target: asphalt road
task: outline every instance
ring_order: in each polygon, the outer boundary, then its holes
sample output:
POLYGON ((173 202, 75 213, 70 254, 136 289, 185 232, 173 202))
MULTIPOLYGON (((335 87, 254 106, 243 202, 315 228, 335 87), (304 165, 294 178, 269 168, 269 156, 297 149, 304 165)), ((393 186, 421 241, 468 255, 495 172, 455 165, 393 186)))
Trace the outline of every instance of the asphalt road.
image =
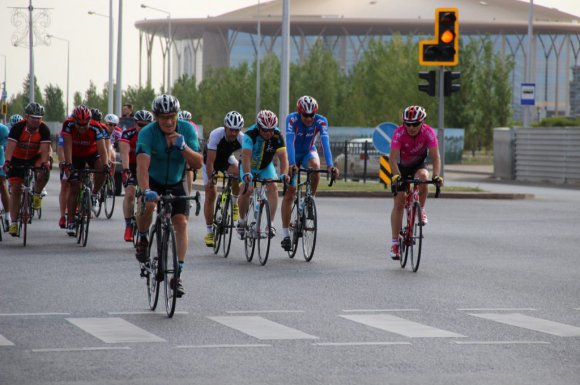
MULTIPOLYGON (((123 223, 118 199, 113 220, 93 220, 87 248, 80 247, 57 226, 56 184, 52 183, 45 201, 43 218, 31 225, 29 245, 24 249, 16 239, 5 236, 0 247, 0 384, 339 384, 579 384, 580 372, 580 271, 578 264, 580 209, 578 191, 517 186, 511 189, 535 189, 536 200, 430 200, 427 207, 431 223, 425 228, 424 253, 419 273, 413 273, 387 258, 389 235, 388 215, 392 204, 389 199, 318 198, 319 236, 315 258, 308 264, 299 255, 291 261, 279 247, 280 237, 275 238, 269 261, 265 267, 245 261, 242 242, 235 240, 230 258, 217 257, 203 245, 203 218, 190 218, 190 248, 183 281, 188 294, 178 301, 175 318, 168 320, 161 306, 155 313, 148 310, 144 280, 140 279, 132 247, 122 241, 123 223)), ((511 186, 489 183, 501 189, 511 186)))

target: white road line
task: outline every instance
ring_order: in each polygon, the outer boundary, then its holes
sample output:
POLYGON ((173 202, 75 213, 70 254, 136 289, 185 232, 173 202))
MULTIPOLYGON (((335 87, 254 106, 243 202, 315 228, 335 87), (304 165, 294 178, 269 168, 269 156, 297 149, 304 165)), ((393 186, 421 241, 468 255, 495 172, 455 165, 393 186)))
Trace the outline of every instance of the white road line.
POLYGON ((341 342, 336 342, 334 343, 330 342, 328 343, 314 343, 311 345, 322 346, 379 346, 400 345, 413 345, 409 342, 341 342))
MULTIPOLYGON (((162 312, 146 311, 122 311, 118 312, 109 312, 106 314, 111 315, 148 315, 161 316, 166 317, 166 313, 162 312)), ((175 311, 174 315, 175 314, 189 314, 188 312, 182 311, 175 311)))
POLYGON ((14 346, 14 344, 3 336, 1 334, 0 336, 0 346, 14 346))
POLYGON ((507 345, 528 344, 550 344, 549 342, 543 341, 452 341, 452 343, 460 345, 507 345))
POLYGON ((138 327, 120 318, 67 318, 67 321, 106 343, 118 343, 141 342, 165 342, 165 340, 138 327))
POLYGON ((53 352, 70 352, 93 351, 99 351, 122 350, 130 350, 130 347, 83 347, 81 348, 56 348, 36 349, 32 349, 32 352, 38 353, 53 352))
POLYGON ((226 313, 231 314, 246 314, 250 313, 254 314, 281 313, 304 313, 304 311, 302 310, 240 310, 238 311, 226 311, 226 313))
POLYGON ((461 308, 456 310, 460 311, 536 311, 539 309, 533 308, 461 308))
POLYGON ((369 326, 393 333, 399 334, 407 337, 414 338, 426 337, 430 338, 451 337, 465 337, 463 335, 425 325, 405 319, 387 314, 370 314, 366 315, 339 315, 341 317, 369 326))
POLYGON ((0 316, 5 316, 10 317, 15 316, 13 317, 30 316, 67 316, 71 314, 69 313, 2 313, 0 316))
POLYGON ((208 318, 221 324, 261 340, 282 340, 305 339, 317 339, 318 337, 314 336, 269 320, 259 316, 219 316, 215 317, 208 317, 208 318))
POLYGON ((218 344, 214 345, 185 345, 175 346, 176 349, 195 349, 216 348, 247 348, 268 347, 272 347, 272 344, 218 344))
POLYGON ((421 310, 419 309, 344 309, 343 312, 394 312, 418 312, 421 310))
POLYGON ((562 337, 576 337, 580 336, 580 327, 570 325, 547 320, 533 317, 518 313, 510 313, 506 314, 500 313, 470 313, 470 315, 490 320, 509 325, 545 333, 562 337))

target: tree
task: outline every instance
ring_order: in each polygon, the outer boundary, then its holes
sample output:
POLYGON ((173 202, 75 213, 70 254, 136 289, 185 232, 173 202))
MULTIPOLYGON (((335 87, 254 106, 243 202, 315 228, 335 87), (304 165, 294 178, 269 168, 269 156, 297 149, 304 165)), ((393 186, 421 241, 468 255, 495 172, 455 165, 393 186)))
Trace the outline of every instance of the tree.
MULTIPOLYGON (((30 99, 29 97, 30 79, 30 75, 27 75, 23 83, 23 96, 25 101, 25 105, 29 103, 30 99)), ((38 85, 38 81, 35 75, 35 90, 34 88, 35 102, 36 102, 42 105, 44 104, 42 96, 42 93, 38 85)))
POLYGON ((65 106, 63 100, 63 92, 58 86, 54 86, 50 84, 45 87, 45 108, 46 112, 45 119, 47 121, 62 121, 65 117, 65 106))
POLYGON ((124 93, 123 98, 124 103, 129 103, 133 105, 134 111, 143 110, 151 110, 151 104, 154 99, 156 95, 154 90, 152 88, 142 87, 135 87, 129 86, 124 93))
POLYGON ((102 111, 107 111, 107 100, 103 96, 99 94, 96 88, 96 85, 91 81, 88 89, 85 93, 85 97, 82 103, 91 108, 96 108, 102 111))

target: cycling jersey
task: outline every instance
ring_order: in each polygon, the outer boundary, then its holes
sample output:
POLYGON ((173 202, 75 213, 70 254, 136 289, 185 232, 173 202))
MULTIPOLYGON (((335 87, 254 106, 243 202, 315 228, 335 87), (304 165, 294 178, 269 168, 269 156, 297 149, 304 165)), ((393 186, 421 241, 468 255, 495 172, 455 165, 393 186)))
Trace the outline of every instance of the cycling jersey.
POLYGON ((286 139, 289 164, 300 164, 303 158, 311 152, 316 152, 315 141, 317 135, 320 135, 320 139, 322 144, 325 161, 329 167, 333 167, 333 163, 328 131, 328 123, 326 117, 315 113, 312 126, 306 126, 302 121, 299 112, 293 112, 287 116, 286 123, 286 139))
POLYGON ((270 139, 266 140, 260 135, 258 127, 254 124, 247 130, 243 141, 242 150, 248 149, 252 151, 252 156, 250 161, 252 172, 266 168, 272 161, 275 154, 286 149, 284 139, 281 134, 279 128, 275 128, 274 133, 270 139))
POLYGON ((103 139, 102 132, 97 122, 91 119, 89 125, 82 134, 76 125, 75 119, 69 118, 64 121, 63 124, 62 133, 63 137, 70 137, 72 142, 72 158, 82 158, 91 156, 97 153, 97 141, 103 139))
POLYGON ((111 133, 109 134, 111 142, 111 145, 114 145, 121 139, 123 132, 121 128, 117 126, 115 126, 115 127, 111 133))
POLYGON ((199 139, 199 131, 197 125, 191 120, 184 120, 188 122, 193 126, 197 136, 199 139))
POLYGON ((228 160, 232 153, 243 147, 244 134, 240 131, 235 140, 230 143, 226 139, 226 131, 224 127, 220 127, 213 130, 210 134, 206 146, 204 147, 203 158, 204 166, 206 163, 208 149, 217 151, 214 163, 214 170, 218 171, 222 171, 226 170, 229 164, 228 160))
POLYGON ((13 153, 13 158, 16 158, 24 160, 30 160, 37 157, 40 153, 40 145, 43 143, 51 143, 50 130, 47 125, 41 122, 39 128, 32 131, 26 126, 26 120, 22 120, 14 124, 11 129, 7 141, 16 142, 16 146, 13 153))
MULTIPOLYGON (((180 151, 172 146, 167 146, 165 135, 156 121, 143 127, 139 133, 136 150, 136 154, 146 154, 151 158, 149 170, 149 174, 150 178, 163 185, 171 185, 179 183, 183 177, 186 163, 184 158, 180 151)), ((183 136, 188 147, 197 152, 199 151, 199 145, 197 136, 194 128, 189 122, 182 120, 178 120, 176 131, 183 136)))
POLYGON ((139 133, 135 127, 128 129, 122 133, 122 135, 119 141, 129 144, 130 148, 129 155, 129 166, 131 167, 136 165, 136 149, 138 137, 139 133))
POLYGON ((407 132, 406 128, 403 124, 394 131, 391 143, 391 149, 400 149, 400 154, 398 163, 404 167, 412 167, 421 163, 426 159, 429 149, 438 147, 437 136, 433 128, 424 123, 419 133, 415 136, 410 136, 407 132))
MULTIPOLYGON (((9 133, 9 130, 7 126, 0 124, 0 165, 3 165, 5 161, 5 151, 9 133)), ((0 177, 6 176, 2 167, 0 167, 0 177)))

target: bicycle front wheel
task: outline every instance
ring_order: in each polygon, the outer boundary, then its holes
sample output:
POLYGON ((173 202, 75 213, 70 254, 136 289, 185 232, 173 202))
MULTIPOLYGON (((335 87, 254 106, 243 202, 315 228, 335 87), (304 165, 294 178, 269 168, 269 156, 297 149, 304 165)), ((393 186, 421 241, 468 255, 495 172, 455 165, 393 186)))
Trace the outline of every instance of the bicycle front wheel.
POLYGON ((260 261, 260 265, 264 266, 268 260, 268 254, 270 254, 270 228, 272 224, 270 217, 270 206, 267 200, 263 200, 260 204, 260 209, 258 212, 258 219, 256 223, 256 239, 258 243, 258 257, 260 261))
POLYGON ((30 221, 31 217, 31 197, 29 192, 23 192, 22 196, 21 207, 20 220, 18 234, 22 239, 23 247, 25 247, 27 243, 27 227, 30 221))
POLYGON ((298 201, 299 200, 295 199, 291 211, 291 220, 289 226, 289 234, 291 242, 291 249, 287 251, 289 258, 294 258, 296 253, 299 239, 301 235, 301 224, 299 210, 298 201))
POLYGON ((82 213, 83 211, 83 228, 81 232, 80 231, 80 236, 82 240, 82 246, 86 248, 87 240, 88 242, 89 227, 91 216, 91 197, 89 193, 84 194, 83 205, 82 203, 83 208, 82 213))
POLYGON ((410 230, 408 230, 411 222, 412 222, 411 217, 411 211, 409 208, 405 207, 403 214, 402 223, 402 227, 400 231, 399 244, 400 260, 401 268, 405 268, 407 263, 409 250, 408 246, 409 242, 410 234, 410 230))
POLYGON ((180 275, 176 248, 175 233, 172 226, 169 226, 163 233, 163 239, 161 248, 162 250, 162 255, 164 275, 165 298, 166 312, 169 318, 173 316, 175 311, 177 295, 176 294, 176 288, 180 275))
POLYGON ((104 184, 100 191, 99 197, 94 202, 91 198, 91 206, 92 210, 95 215, 95 218, 99 218, 104 202, 105 186, 104 188, 104 184))
POLYGON ((230 195, 226 200, 225 205, 223 209, 223 213, 221 225, 223 242, 223 253, 224 259, 228 257, 230 251, 232 236, 234 230, 233 209, 233 202, 230 195))
POLYGON ((310 262, 313 257, 316 244, 317 232, 317 214, 315 200, 310 196, 305 198, 304 212, 302 214, 303 221, 302 236, 303 255, 304 254, 305 261, 310 262))
POLYGON ((216 255, 219 251, 223 232, 222 223, 222 218, 223 212, 222 214, 221 199, 221 194, 217 197, 216 201, 213 219, 213 230, 212 228, 214 239, 213 251, 216 255))
POLYGON ((157 231, 157 226, 153 226, 150 231, 148 251, 148 262, 149 266, 146 266, 147 276, 146 275, 147 285, 148 302, 151 310, 155 310, 158 302, 159 294, 159 280, 158 282, 161 256, 159 247, 160 237, 157 231))
POLYGON ((248 262, 251 262, 253 258, 255 247, 255 214, 254 203, 255 202, 251 201, 246 217, 247 221, 244 230, 244 246, 246 258, 248 262))
POLYGON ((103 190, 105 211, 106 218, 109 219, 112 217, 114 211, 115 205, 115 182, 113 177, 108 173, 104 186, 103 190))
POLYGON ((411 243, 410 252, 412 272, 417 272, 419 265, 421 256, 422 244, 422 230, 423 226, 422 219, 422 210, 420 204, 417 202, 415 202, 413 207, 412 218, 413 218, 411 243))

